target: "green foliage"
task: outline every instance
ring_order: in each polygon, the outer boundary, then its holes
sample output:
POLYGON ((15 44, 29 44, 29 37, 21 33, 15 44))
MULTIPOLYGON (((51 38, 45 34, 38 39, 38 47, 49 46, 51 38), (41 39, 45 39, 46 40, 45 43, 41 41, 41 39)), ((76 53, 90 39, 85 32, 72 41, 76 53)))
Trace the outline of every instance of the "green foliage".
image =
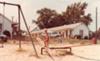
POLYGON ((85 15, 85 10, 87 6, 87 3, 79 3, 81 2, 72 4, 66 8, 65 12, 62 12, 62 14, 58 14, 55 10, 47 9, 49 8, 44 8, 40 10, 37 11, 37 12, 40 16, 38 18, 36 23, 41 29, 45 28, 49 28, 59 26, 66 24, 70 24, 79 22, 83 22, 84 24, 89 25, 91 23, 92 19, 91 18, 91 14, 89 14, 85 15))

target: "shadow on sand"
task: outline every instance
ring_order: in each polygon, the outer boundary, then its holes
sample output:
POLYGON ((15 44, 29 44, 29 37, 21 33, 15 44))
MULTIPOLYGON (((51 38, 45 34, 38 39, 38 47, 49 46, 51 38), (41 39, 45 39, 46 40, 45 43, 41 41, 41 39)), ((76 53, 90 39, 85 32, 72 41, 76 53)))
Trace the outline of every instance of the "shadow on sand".
POLYGON ((89 58, 87 57, 76 55, 74 54, 73 56, 86 60, 96 61, 100 61, 100 59, 89 58))

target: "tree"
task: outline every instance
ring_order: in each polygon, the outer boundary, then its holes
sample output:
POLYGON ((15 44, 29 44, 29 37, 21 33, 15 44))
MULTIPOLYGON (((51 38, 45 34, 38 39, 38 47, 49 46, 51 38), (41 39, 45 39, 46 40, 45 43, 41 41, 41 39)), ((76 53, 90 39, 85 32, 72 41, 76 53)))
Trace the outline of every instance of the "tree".
POLYGON ((48 28, 64 25, 67 24, 71 24, 75 23, 82 22, 88 26, 91 22, 92 21, 91 16, 91 14, 89 14, 85 15, 85 10, 87 6, 87 3, 82 3, 78 2, 80 3, 75 3, 71 5, 66 8, 65 12, 62 12, 62 14, 58 14, 55 10, 52 10, 48 8, 44 8, 37 11, 37 12, 39 15, 38 20, 37 18, 37 22, 34 22, 41 28, 39 29, 48 28))
POLYGON ((53 16, 48 20, 48 22, 49 28, 53 27, 60 26, 65 24, 65 21, 62 15, 58 14, 59 15, 53 16))
POLYGON ((40 15, 37 20, 38 20, 37 23, 38 25, 41 29, 46 28, 50 28, 51 25, 48 23, 52 20, 50 19, 57 15, 56 11, 55 10, 47 9, 49 8, 44 8, 42 9, 37 11, 38 14, 40 15))
POLYGON ((82 5, 79 1, 79 3, 75 3, 67 7, 66 11, 62 13, 63 16, 66 22, 66 24, 77 23, 78 22, 82 22, 86 24, 87 25, 89 25, 91 21, 92 21, 91 16, 90 14, 86 15, 85 14, 85 10, 87 6, 87 3, 83 3, 82 5))

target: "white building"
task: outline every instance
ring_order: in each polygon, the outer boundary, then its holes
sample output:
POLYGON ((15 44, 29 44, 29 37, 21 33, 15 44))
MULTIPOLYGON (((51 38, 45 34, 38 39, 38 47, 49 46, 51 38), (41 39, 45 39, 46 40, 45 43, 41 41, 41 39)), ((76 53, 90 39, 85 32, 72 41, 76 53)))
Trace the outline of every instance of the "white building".
POLYGON ((64 33, 64 37, 69 36, 70 37, 81 36, 83 38, 87 38, 85 37, 89 38, 89 35, 90 31, 88 27, 89 26, 87 26, 83 23, 74 23, 76 24, 71 24, 57 27, 49 29, 53 31, 63 32, 64 33))
POLYGON ((12 21, 6 17, 2 14, 0 12, 0 34, 3 34, 5 32, 9 33, 11 37, 12 35, 12 21))
POLYGON ((71 36, 73 37, 79 35, 83 36, 81 37, 83 38, 87 38, 85 37, 89 38, 89 35, 90 31, 88 27, 89 26, 87 26, 83 23, 77 23, 72 25, 74 26, 73 29, 71 31, 71 36))
MULTIPOLYGON (((84 38, 87 37, 88 39, 90 31, 88 27, 89 26, 87 26, 83 23, 76 23, 74 24, 64 25, 62 26, 50 28, 48 28, 49 31, 60 32, 65 36, 63 37, 69 37, 67 36, 72 37, 81 35, 83 39, 84 38)), ((44 30, 41 30, 37 31, 32 32, 34 33, 39 33, 44 32, 44 30)))

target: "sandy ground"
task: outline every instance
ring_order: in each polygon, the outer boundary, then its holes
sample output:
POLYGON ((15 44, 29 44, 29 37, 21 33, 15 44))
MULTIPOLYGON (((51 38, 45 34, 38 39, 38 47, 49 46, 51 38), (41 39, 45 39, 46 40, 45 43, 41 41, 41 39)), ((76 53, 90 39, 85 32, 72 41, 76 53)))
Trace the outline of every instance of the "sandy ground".
MULTIPOLYGON (((37 50, 39 57, 39 58, 36 57, 34 51, 34 50, 31 44, 23 44, 22 47, 23 51, 20 51, 19 53, 18 48, 18 44, 6 43, 4 46, 4 48, 0 48, 0 61, 53 61, 50 57, 45 54, 43 55, 40 54, 40 50, 41 46, 40 45, 36 45, 37 50)), ((100 45, 99 44, 97 45, 90 45, 86 46, 72 47, 72 51, 73 55, 66 54, 66 53, 65 52, 64 50, 54 50, 50 51, 50 53, 54 59, 54 61, 100 61, 100 45), (65 54, 61 54, 60 52, 64 52, 65 54)))

